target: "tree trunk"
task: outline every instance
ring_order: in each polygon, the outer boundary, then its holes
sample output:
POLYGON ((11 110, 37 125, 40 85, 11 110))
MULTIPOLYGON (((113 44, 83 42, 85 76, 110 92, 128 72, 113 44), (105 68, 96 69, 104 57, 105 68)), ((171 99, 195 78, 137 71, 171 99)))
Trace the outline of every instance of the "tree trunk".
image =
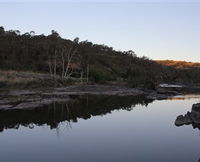
POLYGON ((54 77, 56 77, 57 73, 57 51, 55 51, 54 66, 54 77))
POLYGON ((81 71, 81 75, 80 78, 82 84, 83 82, 83 71, 81 71))
POLYGON ((48 63, 49 67, 49 72, 51 76, 52 77, 53 77, 52 68, 52 66, 50 62, 48 63))
POLYGON ((87 84, 89 81, 89 63, 87 66, 87 84))
POLYGON ((62 79, 64 80, 65 67, 65 62, 63 52, 62 53, 62 79))

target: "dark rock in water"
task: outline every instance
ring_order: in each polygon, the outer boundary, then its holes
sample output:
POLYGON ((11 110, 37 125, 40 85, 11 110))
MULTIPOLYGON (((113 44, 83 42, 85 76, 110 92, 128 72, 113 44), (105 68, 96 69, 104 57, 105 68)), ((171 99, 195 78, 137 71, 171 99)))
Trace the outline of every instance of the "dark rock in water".
POLYGON ((179 126, 192 124, 194 128, 199 128, 200 130, 200 103, 196 104, 195 103, 192 107, 192 111, 191 112, 187 112, 187 114, 183 115, 179 115, 176 120, 175 123, 176 126, 179 126))
POLYGON ((200 113, 200 103, 196 103, 198 104, 193 104, 192 109, 193 113, 194 111, 200 113))
POLYGON ((178 116, 175 122, 176 127, 177 126, 181 126, 185 124, 192 124, 192 121, 190 117, 186 114, 185 116, 181 115, 178 116))

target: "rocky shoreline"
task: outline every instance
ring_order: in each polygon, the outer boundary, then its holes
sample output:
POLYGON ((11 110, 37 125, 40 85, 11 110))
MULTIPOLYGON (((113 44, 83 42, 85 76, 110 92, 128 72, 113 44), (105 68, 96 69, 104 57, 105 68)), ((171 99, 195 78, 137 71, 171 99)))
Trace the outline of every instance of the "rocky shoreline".
POLYGON ((68 102, 69 100, 73 100, 74 95, 75 96, 88 95, 97 95, 118 96, 144 96, 148 99, 150 100, 161 99, 165 99, 174 95, 173 93, 161 93, 154 91, 146 91, 134 88, 124 87, 126 86, 104 85, 72 85, 74 86, 70 86, 61 88, 48 88, 41 89, 13 90, 0 92, 0 110, 6 110, 27 109, 33 109, 37 107, 42 107, 46 105, 48 105, 55 102, 68 102))

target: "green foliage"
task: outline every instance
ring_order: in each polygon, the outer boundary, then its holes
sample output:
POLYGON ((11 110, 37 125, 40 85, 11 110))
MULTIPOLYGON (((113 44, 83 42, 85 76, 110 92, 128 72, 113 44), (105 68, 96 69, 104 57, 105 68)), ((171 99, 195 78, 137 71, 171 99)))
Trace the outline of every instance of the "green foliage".
POLYGON ((93 81, 98 83, 102 83, 106 81, 110 81, 116 79, 110 75, 109 74, 105 72, 100 69, 95 68, 91 68, 89 73, 89 77, 90 81, 93 81))

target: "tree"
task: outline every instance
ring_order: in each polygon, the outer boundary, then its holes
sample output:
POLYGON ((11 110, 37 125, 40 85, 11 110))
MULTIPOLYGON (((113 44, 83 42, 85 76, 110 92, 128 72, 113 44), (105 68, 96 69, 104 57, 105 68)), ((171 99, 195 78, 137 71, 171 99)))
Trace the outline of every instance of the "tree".
POLYGON ((51 34, 50 36, 56 38, 60 38, 60 35, 58 34, 59 33, 54 30, 53 31, 52 29, 51 34))
POLYGON ((5 33, 5 31, 3 27, 0 27, 0 36, 3 36, 5 33))
POLYGON ((30 35, 33 36, 35 36, 35 31, 30 31, 30 35))
POLYGON ((74 57, 77 53, 78 47, 79 39, 78 37, 74 39, 73 42, 73 43, 70 48, 66 49, 63 49, 63 52, 61 53, 62 57, 62 78, 66 79, 70 79, 69 78, 73 73, 74 72, 73 69, 74 71, 72 64, 74 57))

